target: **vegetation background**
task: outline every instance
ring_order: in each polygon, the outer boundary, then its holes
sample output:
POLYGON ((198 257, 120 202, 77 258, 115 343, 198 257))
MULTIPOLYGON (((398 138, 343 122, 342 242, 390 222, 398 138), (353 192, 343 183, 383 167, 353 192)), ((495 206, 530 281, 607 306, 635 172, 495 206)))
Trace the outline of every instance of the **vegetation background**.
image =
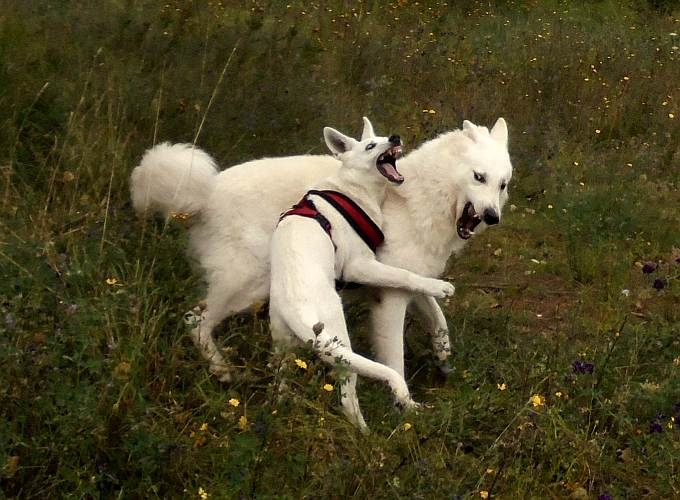
MULTIPOLYGON (((521 1, 339 1, 71 1, 1 0, 0 21, 0 496, 10 498, 492 498, 668 498, 680 496, 680 126, 680 13, 675 0, 521 1), (162 140, 196 142, 226 167, 259 156, 325 151, 320 132, 325 124, 356 134, 365 113, 380 131, 400 133, 410 148, 461 124, 463 119, 490 126, 499 115, 508 119, 516 174, 503 224, 474 239, 449 268, 458 293, 445 307, 453 337, 455 372, 445 381, 439 378, 417 319, 407 321, 408 374, 415 398, 432 406, 416 414, 398 414, 383 386, 362 380, 359 394, 372 432, 362 436, 337 412, 336 394, 322 389, 336 380, 304 351, 298 354, 308 367, 288 366, 293 394, 289 402, 275 401, 265 316, 255 315, 228 321, 220 338, 244 376, 228 387, 211 378, 184 331, 181 317, 202 295, 202 283, 183 255, 186 238, 181 222, 137 221, 129 204, 128 177, 146 148, 162 140)), ((357 346, 366 351, 365 310, 353 305, 348 312, 357 346)))

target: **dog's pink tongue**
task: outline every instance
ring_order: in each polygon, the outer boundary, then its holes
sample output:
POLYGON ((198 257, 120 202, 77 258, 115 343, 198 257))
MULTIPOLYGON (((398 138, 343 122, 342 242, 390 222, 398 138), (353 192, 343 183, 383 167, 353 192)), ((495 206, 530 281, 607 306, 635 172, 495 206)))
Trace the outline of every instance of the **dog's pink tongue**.
POLYGON ((381 164, 383 171, 384 176, 393 182, 397 183, 401 183, 404 181, 404 177, 398 172, 395 166, 389 163, 381 164))

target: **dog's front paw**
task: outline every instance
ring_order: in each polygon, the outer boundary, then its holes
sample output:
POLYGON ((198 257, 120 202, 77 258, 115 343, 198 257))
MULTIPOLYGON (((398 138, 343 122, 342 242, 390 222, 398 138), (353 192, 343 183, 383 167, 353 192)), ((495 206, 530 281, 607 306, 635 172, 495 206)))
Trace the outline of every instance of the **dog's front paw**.
POLYGON ((431 279, 429 284, 425 293, 432 296, 436 298, 443 298, 452 296, 455 292, 455 287, 450 283, 446 281, 435 279, 431 279))

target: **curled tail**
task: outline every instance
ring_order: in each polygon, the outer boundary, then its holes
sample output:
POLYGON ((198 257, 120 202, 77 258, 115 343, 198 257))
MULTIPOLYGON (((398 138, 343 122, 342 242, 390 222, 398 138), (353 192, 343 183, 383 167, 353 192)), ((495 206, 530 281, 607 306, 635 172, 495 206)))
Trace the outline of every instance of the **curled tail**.
POLYGON ((211 192, 218 169, 213 159, 205 152, 190 144, 179 144, 161 143, 146 151, 140 163, 132 172, 130 188, 133 206, 139 215, 148 215, 158 212, 166 218, 174 213, 190 215, 194 215, 201 211, 203 204, 211 192))

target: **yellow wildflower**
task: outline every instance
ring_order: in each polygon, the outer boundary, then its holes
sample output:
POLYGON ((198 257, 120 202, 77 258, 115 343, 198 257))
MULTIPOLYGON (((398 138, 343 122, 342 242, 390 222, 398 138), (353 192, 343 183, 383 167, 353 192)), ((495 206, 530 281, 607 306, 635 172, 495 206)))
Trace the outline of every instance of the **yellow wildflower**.
POLYGON ((238 407, 240 405, 240 401, 239 400, 235 398, 231 398, 228 402, 230 405, 234 407, 238 407))
POLYGON ((239 429, 244 430, 246 430, 248 425, 248 421, 246 416, 244 415, 243 415, 239 418, 238 422, 238 425, 239 429))
POLYGON ((208 425, 207 423, 203 423, 200 428, 200 431, 207 431, 208 429, 208 425))
POLYGON ((488 499, 489 497, 489 492, 485 490, 482 490, 479 492, 480 498, 484 499, 488 499))
POLYGON ((305 361, 298 358, 299 359, 295 359, 295 364, 300 368, 304 370, 307 370, 307 364, 305 361))
POLYGON ((506 383, 499 383, 501 384, 497 384, 497 388, 502 391, 506 390, 507 388, 507 387, 506 383))
POLYGON ((198 495, 201 500, 207 500, 209 497, 209 495, 206 490, 205 490, 201 487, 199 487, 198 491, 198 495))
POLYGON ((410 422, 405 422, 402 426, 402 430, 405 431, 407 431, 411 429, 412 428, 412 424, 408 423, 410 422))
POLYGON ((540 407, 545 405, 545 399, 542 395, 535 394, 531 396, 530 401, 533 407, 540 407))
POLYGON ((329 392, 333 391, 334 388, 332 384, 327 383, 323 385, 323 390, 329 392))
POLYGON ((118 280, 116 278, 112 277, 106 279, 106 284, 110 286, 116 285, 118 282, 118 280))

